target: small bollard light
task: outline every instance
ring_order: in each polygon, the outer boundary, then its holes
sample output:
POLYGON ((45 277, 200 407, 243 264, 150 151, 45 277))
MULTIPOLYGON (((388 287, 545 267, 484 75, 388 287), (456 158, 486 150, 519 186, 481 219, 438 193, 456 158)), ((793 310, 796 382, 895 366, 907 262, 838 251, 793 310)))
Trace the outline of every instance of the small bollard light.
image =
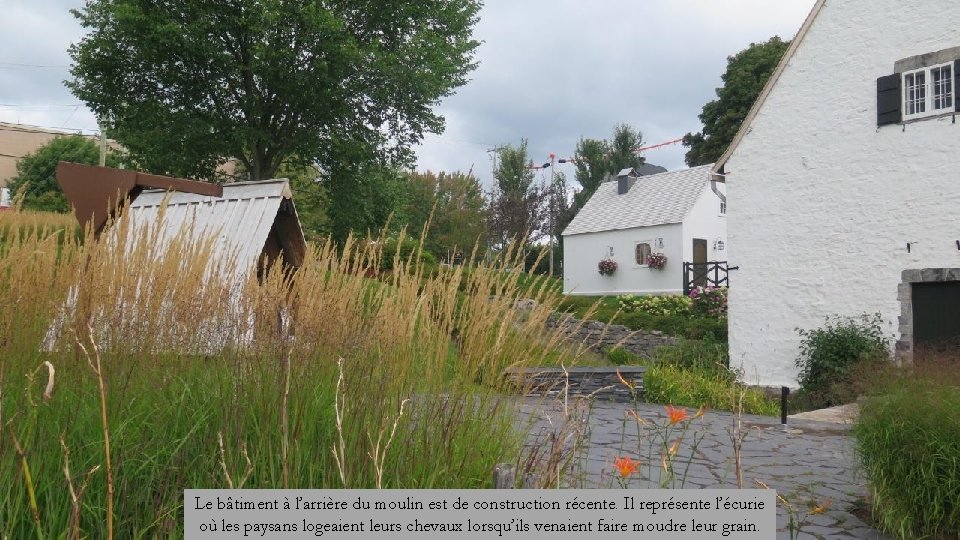
POLYGON ((784 385, 781 389, 781 424, 785 427, 787 424, 787 404, 789 393, 789 388, 784 385))

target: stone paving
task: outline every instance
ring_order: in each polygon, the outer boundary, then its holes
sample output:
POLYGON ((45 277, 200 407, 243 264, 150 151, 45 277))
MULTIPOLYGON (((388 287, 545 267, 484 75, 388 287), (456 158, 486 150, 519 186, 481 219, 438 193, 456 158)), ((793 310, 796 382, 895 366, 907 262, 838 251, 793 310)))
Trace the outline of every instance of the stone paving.
MULTIPOLYGON (((742 444, 744 488, 757 488, 756 480, 762 481, 789 501, 803 522, 799 538, 833 538, 884 539, 891 538, 872 529, 850 512, 866 495, 865 479, 857 471, 852 439, 848 424, 805 420, 789 420, 786 428, 779 423, 779 418, 743 415, 741 426, 746 435, 742 444), (822 513, 809 511, 818 506, 823 508, 822 513)), ((635 407, 631 404, 596 401, 580 416, 587 441, 578 460, 579 472, 569 486, 574 487, 615 487, 619 485, 611 474, 614 457, 628 455, 642 460, 639 478, 634 477, 630 486, 636 488, 658 487, 660 482, 660 442, 656 440, 656 432, 642 426, 638 437, 637 422, 626 413, 635 407)), ((730 432, 735 418, 731 413, 709 411, 701 418, 693 421, 676 458, 674 487, 697 488, 736 488, 736 476, 730 432), (690 460, 694 434, 700 440, 690 460), (685 481, 680 474, 688 461, 685 481)), ((559 429, 564 417, 562 401, 524 398, 519 407, 531 427, 529 441, 537 440, 559 429)), ((661 425, 666 424, 664 406, 641 403, 634 408, 641 419, 661 425)), ((781 503, 777 506, 778 538, 791 538, 787 528, 788 513, 781 503)))

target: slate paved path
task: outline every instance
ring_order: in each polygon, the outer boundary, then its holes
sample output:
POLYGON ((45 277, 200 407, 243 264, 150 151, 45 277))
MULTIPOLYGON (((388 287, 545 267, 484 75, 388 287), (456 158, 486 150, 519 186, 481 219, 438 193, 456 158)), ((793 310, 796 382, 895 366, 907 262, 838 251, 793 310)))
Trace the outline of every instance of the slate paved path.
MULTIPOLYGON (((787 498, 797 510, 799 518, 805 519, 799 538, 874 539, 892 538, 872 529, 850 512, 866 494, 865 480, 857 470, 850 427, 843 424, 792 419, 786 428, 780 425, 779 418, 744 415, 741 422, 746 435, 742 445, 744 487, 758 487, 754 480, 760 480, 787 498), (810 514, 809 510, 818 505, 825 506, 824 512, 810 514)), ((587 441, 578 461, 581 470, 570 483, 571 487, 618 487, 612 474, 614 457, 625 455, 642 459, 639 478, 633 478, 630 488, 659 487, 661 469, 659 440, 650 450, 650 440, 656 438, 647 426, 638 434, 636 421, 626 413, 635 406, 630 404, 596 401, 580 416, 587 441)), ((683 488, 736 488, 736 477, 730 432, 734 418, 731 413, 708 411, 702 418, 694 420, 684 442, 679 449, 675 467, 678 472, 690 462, 683 488), (690 460, 694 433, 701 439, 690 460)), ((530 427, 529 441, 540 439, 559 429, 564 417, 562 402, 523 397, 520 408, 530 427)), ((666 424, 664 406, 641 403, 635 407, 639 417, 649 422, 666 424)), ((778 538, 790 538, 787 528, 787 511, 778 503, 778 538)), ((676 478, 674 487, 681 487, 681 478, 676 478)))

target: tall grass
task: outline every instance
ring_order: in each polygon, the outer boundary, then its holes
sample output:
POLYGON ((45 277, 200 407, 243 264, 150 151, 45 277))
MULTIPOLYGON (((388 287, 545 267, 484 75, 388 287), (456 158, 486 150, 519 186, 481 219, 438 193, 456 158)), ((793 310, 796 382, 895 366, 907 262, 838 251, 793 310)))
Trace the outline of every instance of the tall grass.
POLYGON ((123 219, 97 241, 77 239, 60 225, 11 214, 9 232, 0 246, 0 507, 0 537, 106 537, 111 523, 118 537, 182 535, 182 489, 242 486, 247 488, 484 487, 496 462, 517 461, 521 443, 511 408, 498 394, 503 368, 549 360, 563 339, 558 333, 544 334, 544 322, 559 298, 554 288, 526 284, 518 290, 517 253, 507 253, 490 264, 475 263, 467 276, 459 266, 425 274, 415 255, 397 259, 384 282, 368 278, 380 265, 379 243, 351 240, 339 248, 329 243, 311 249, 303 266, 292 275, 276 264, 262 280, 232 281, 229 262, 215 258, 211 240, 192 241, 186 237, 160 242, 157 229, 135 230, 123 219), (56 368, 53 396, 45 400, 46 382, 44 361, 56 368), (523 311, 513 308, 518 298, 534 298, 539 303, 523 311))
POLYGON ((919 355, 915 366, 898 371, 885 369, 883 378, 875 377, 873 393, 863 405, 855 430, 858 453, 869 480, 873 496, 873 514, 879 527, 902 538, 955 538, 960 532, 960 362, 955 352, 924 361, 919 355))

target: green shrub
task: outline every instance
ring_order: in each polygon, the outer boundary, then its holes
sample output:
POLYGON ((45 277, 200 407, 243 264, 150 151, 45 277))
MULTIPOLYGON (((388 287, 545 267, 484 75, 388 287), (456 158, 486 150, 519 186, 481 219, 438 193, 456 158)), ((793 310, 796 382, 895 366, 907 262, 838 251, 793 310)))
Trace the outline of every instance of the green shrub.
POLYGON ((644 401, 651 403, 669 404, 680 406, 699 407, 703 406, 713 410, 733 411, 737 408, 739 392, 743 392, 743 413, 773 416, 779 415, 779 406, 777 402, 768 398, 761 390, 754 388, 747 388, 734 381, 731 376, 713 370, 693 368, 685 368, 668 364, 650 366, 644 377, 644 401))
MULTIPOLYGON (((641 312, 633 312, 631 313, 621 313, 613 322, 623 325, 635 330, 639 329, 660 331, 666 334, 693 340, 710 339, 719 342, 727 342, 727 318, 722 319, 687 315, 673 315, 669 316, 653 315, 641 312)), ((599 314, 596 319, 603 320, 599 314)))
POLYGON ((617 347, 609 350, 606 353, 607 360, 616 365, 635 365, 648 363, 648 362, 637 355, 625 350, 621 347, 617 347))
POLYGON ((801 392, 807 396, 811 405, 825 407, 841 404, 855 398, 851 393, 851 368, 858 363, 880 361, 888 358, 888 341, 883 332, 883 321, 878 313, 873 315, 863 314, 856 317, 827 317, 823 327, 811 330, 797 329, 801 339, 796 365, 800 370, 798 377, 801 392))
POLYGON ((681 368, 696 369, 719 374, 734 380, 736 376, 728 369, 729 363, 728 345, 724 342, 717 342, 710 338, 703 340, 692 340, 680 339, 676 345, 659 347, 656 354, 658 362, 662 365, 669 365, 681 368))
POLYGON ((952 364, 926 373, 912 373, 889 379, 879 395, 870 398, 864 403, 855 431, 858 455, 872 487, 874 517, 880 527, 903 538, 939 537, 946 538, 960 533, 960 365, 955 357, 952 364))
MULTIPOLYGON (((393 270, 399 242, 399 258, 402 263, 411 258, 411 255, 415 255, 419 247, 419 240, 412 237, 404 237, 401 243, 397 238, 386 239, 382 248, 382 257, 380 263, 380 269, 384 271, 393 270)), ((428 251, 423 250, 420 256, 420 260, 424 265, 431 266, 436 266, 437 262, 435 256, 428 251)))
POLYGON ((623 295, 618 298, 619 305, 624 313, 640 312, 656 316, 681 316, 689 314, 692 302, 689 297, 674 295, 649 295, 645 296, 629 295, 623 295))

